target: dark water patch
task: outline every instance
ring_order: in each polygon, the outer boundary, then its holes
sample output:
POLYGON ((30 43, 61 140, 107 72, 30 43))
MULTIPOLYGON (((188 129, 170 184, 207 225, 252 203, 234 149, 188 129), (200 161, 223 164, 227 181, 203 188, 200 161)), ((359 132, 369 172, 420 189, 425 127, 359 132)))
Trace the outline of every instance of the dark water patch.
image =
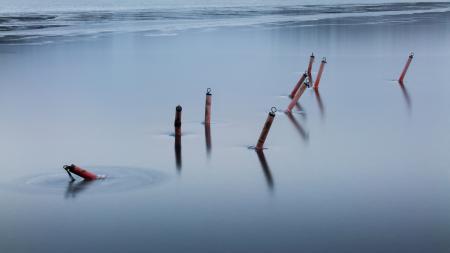
POLYGON ((24 25, 22 26, 18 25, 4 26, 0 26, 0 31, 13 31, 30 30, 37 30, 49 28, 55 28, 66 27, 67 25, 56 25, 49 24, 51 25, 24 25))
POLYGON ((0 23, 10 23, 19 21, 20 22, 27 22, 46 21, 51 20, 56 18, 59 15, 46 15, 27 13, 22 13, 24 14, 10 15, 0 16, 0 23))

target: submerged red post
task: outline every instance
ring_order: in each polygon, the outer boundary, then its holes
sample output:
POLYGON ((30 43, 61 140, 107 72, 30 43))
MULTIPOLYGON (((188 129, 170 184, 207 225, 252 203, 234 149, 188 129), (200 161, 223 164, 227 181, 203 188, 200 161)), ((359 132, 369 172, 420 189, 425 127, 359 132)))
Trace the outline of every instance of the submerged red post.
POLYGON ((406 74, 411 63, 414 56, 414 54, 415 53, 411 52, 406 63, 402 72, 398 80, 399 83, 403 83, 404 78, 406 74))
POLYGON ((307 72, 305 72, 301 77, 290 94, 290 97, 293 98, 303 82, 304 82, 307 76, 307 72))
POLYGON ((71 165, 67 166, 64 166, 64 168, 69 174, 72 173, 81 177, 85 179, 86 180, 94 180, 99 179, 99 176, 86 170, 79 167, 73 164, 71 165))
POLYGON ((276 107, 272 107, 270 112, 269 113, 263 128, 259 138, 257 144, 255 148, 257 150, 263 150, 265 141, 267 137, 274 119, 276 111, 276 107))
POLYGON ((211 120, 211 97, 212 99, 211 89, 209 88, 208 87, 206 95, 205 110, 205 118, 204 123, 206 124, 210 124, 211 120))
POLYGON ((320 82, 322 74, 323 74, 324 67, 327 62, 325 57, 324 57, 321 62, 321 63, 317 77, 314 84, 314 88, 316 91, 319 87, 320 82))

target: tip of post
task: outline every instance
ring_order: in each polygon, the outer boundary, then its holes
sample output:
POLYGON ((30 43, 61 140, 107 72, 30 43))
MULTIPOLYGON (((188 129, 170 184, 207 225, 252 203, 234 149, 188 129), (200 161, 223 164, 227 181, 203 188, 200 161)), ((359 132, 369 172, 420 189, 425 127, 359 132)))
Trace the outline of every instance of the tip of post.
POLYGON ((327 61, 326 57, 323 57, 322 60, 322 62, 327 63, 327 61))
POLYGON ((275 116, 275 115, 278 110, 276 107, 271 107, 270 114, 271 116, 275 116))
POLYGON ((176 111, 181 112, 182 110, 182 108, 179 104, 176 108, 176 111))
POLYGON ((211 92, 211 88, 207 88, 206 96, 207 95, 212 95, 211 92))
POLYGON ((311 52, 311 56, 310 57, 314 58, 315 57, 313 52, 312 54, 311 52))
POLYGON ((414 57, 414 52, 410 52, 409 57, 412 58, 414 57))
POLYGON ((68 170, 70 168, 76 166, 73 164, 69 165, 65 165, 64 164, 63 169, 68 170))

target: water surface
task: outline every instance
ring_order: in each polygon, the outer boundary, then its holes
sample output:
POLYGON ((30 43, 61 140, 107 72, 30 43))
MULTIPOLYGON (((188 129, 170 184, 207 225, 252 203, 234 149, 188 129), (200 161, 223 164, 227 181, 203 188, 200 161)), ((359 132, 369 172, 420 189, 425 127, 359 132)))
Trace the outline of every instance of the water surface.
POLYGON ((448 252, 450 228, 450 189, 448 168, 450 75, 446 68, 450 63, 449 11, 437 11, 424 13, 334 18, 283 23, 179 30, 169 36, 150 36, 147 31, 98 33, 94 36, 59 36, 3 43, 0 47, 0 151, 2 155, 0 162, 0 252, 7 252, 292 252, 448 252), (305 69, 311 52, 318 56, 313 70, 316 74, 321 56, 328 60, 320 86, 320 94, 308 89, 300 100, 301 114, 297 111, 291 116, 278 112, 262 154, 246 148, 255 144, 271 106, 284 109, 289 102, 287 95, 305 69), (111 174, 125 178, 110 191, 95 183, 73 187, 61 166, 72 162, 95 172, 111 174), (172 134, 175 109, 178 104, 183 105, 183 117, 181 147, 177 148, 172 134), (209 129, 202 125, 206 90, 212 88, 212 123, 209 129), (416 53, 403 88, 395 82, 411 50, 416 53), (40 182, 42 176, 47 177, 37 190, 23 190, 30 177, 40 182), (155 184, 152 175, 161 175, 164 179, 155 184))

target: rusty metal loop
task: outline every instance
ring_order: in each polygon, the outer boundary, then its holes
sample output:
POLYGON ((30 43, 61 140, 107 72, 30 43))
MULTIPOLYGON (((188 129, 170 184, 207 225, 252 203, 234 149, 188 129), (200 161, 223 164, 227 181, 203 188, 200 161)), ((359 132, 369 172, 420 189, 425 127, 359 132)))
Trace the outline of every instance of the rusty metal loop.
POLYGON ((275 113, 274 114, 277 112, 277 108, 275 107, 271 107, 271 113, 275 113))

